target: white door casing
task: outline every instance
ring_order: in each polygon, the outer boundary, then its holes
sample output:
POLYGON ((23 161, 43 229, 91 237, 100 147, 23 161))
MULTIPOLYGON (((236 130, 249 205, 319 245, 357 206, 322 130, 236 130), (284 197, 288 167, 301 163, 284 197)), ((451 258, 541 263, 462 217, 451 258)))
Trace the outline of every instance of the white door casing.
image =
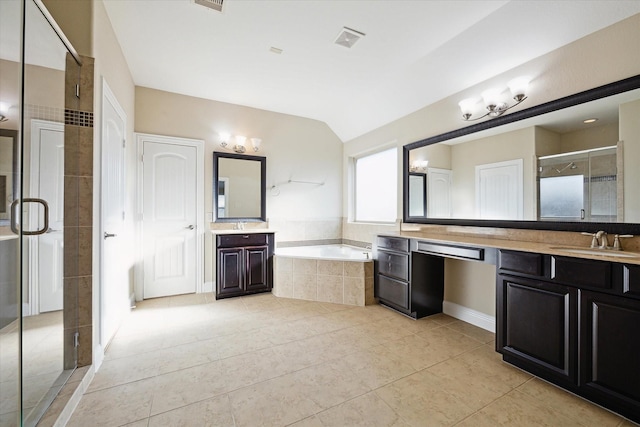
MULTIPOLYGON (((64 181, 64 124, 40 120, 31 120, 31 157, 30 196, 43 199, 49 204, 49 230, 44 234, 30 237, 30 256, 32 260, 30 270, 30 314, 34 315, 43 312, 62 310, 63 306, 63 259, 64 181)), ((31 203, 29 207, 29 230, 41 229, 43 222, 43 210, 39 204, 31 203)))
POLYGON ((203 231, 204 227, 203 178, 203 141, 141 134, 138 138, 138 147, 141 161, 139 177, 139 208, 142 215, 140 225, 143 267, 141 273, 142 284, 141 289, 137 289, 136 298, 142 299, 197 292, 202 292, 203 272, 203 231))
POLYGON ((511 220, 523 219, 524 204, 523 193, 523 159, 514 160, 475 166, 476 182, 476 215, 478 219, 511 220))
POLYGON ((102 84, 103 93, 101 123, 102 140, 101 163, 100 232, 99 236, 100 248, 100 286, 99 297, 100 323, 99 344, 104 350, 114 335, 130 305, 129 296, 129 283, 127 276, 126 264, 123 260, 125 201, 125 161, 126 115, 104 78, 102 84))

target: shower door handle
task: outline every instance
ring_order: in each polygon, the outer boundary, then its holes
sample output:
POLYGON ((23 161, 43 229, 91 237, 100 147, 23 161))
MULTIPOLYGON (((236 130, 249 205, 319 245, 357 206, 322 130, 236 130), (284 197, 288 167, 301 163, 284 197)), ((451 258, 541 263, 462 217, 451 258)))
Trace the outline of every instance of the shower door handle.
MULTIPOLYGON (((49 206, 47 202, 43 199, 37 198, 26 198, 22 199, 22 203, 38 203, 42 205, 44 209, 44 221, 43 228, 38 230, 30 231, 22 231, 22 235, 41 235, 45 233, 49 230, 49 206)), ((11 230, 16 234, 20 233, 17 226, 17 217, 15 214, 15 209, 19 202, 19 199, 15 199, 11 205, 11 222, 10 220, 11 230)))

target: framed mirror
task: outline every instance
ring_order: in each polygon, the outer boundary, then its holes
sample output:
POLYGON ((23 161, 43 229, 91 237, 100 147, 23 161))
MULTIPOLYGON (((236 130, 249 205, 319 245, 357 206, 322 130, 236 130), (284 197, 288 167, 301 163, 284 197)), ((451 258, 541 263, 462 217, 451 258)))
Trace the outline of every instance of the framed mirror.
POLYGON ((0 225, 8 225, 10 218, 10 205, 17 195, 18 189, 17 169, 18 149, 17 145, 18 133, 16 130, 0 129, 0 225))
POLYGON ((640 185, 640 123, 640 75, 623 80, 406 145, 403 150, 403 222, 413 223, 592 232, 603 229, 611 233, 640 234, 640 193, 636 190, 640 185), (416 196, 414 170, 418 164, 427 164, 426 203, 425 215, 416 215, 421 195, 416 196), (449 181, 431 182, 432 171, 449 173, 449 181), (450 208, 438 209, 444 203, 448 203, 450 208))
POLYGON ((213 209, 215 217, 215 222, 266 222, 266 157, 238 154, 214 152, 213 158, 214 162, 213 184, 213 209))

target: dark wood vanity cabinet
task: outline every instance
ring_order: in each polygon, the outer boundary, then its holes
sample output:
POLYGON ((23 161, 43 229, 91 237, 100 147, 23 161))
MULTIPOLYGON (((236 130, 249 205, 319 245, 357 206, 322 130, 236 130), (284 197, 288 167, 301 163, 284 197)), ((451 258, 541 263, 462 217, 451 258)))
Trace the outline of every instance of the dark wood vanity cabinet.
POLYGON ((496 348, 506 361, 615 411, 640 423, 640 293, 640 266, 613 262, 511 251, 500 251, 498 259, 496 348))
POLYGON ((380 303, 414 318, 418 318, 442 312, 444 277, 444 261, 442 257, 433 256, 410 251, 410 240, 405 238, 386 236, 377 236, 374 250, 375 280, 374 293, 380 303))
POLYGON ((217 235, 216 242, 217 274, 216 287, 216 299, 262 292, 268 292, 272 289, 273 265, 273 233, 254 233, 247 234, 217 235))
POLYGON ((583 395, 640 423, 640 301, 628 298, 588 291, 582 291, 580 297, 580 315, 581 351, 582 359, 580 377, 580 388, 583 395))
POLYGON ((566 286, 501 274, 498 276, 497 299, 498 320, 496 339, 497 350, 502 353, 505 360, 544 378, 551 379, 564 383, 575 383, 577 376, 577 289, 566 286))

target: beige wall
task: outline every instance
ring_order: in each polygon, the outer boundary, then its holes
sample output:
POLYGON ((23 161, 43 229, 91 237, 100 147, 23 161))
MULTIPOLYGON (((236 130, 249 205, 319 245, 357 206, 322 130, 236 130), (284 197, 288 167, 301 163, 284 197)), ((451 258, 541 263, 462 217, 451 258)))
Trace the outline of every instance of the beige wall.
POLYGON ((535 126, 535 154, 539 157, 551 155, 560 153, 560 141, 561 137, 559 134, 538 126, 535 126))
MULTIPOLYGON (((460 118, 460 112, 457 104, 460 100, 477 95, 489 87, 504 85, 510 79, 535 72, 530 87, 529 98, 519 108, 526 108, 629 77, 640 74, 640 55, 630 40, 640 40, 640 13, 621 22, 533 60, 487 81, 467 89, 347 142, 344 149, 344 164, 348 165, 348 159, 358 153, 374 149, 389 141, 395 141, 400 150, 403 145, 467 126, 460 118)), ((484 313, 492 313, 491 307, 481 301, 462 301, 459 296, 464 293, 447 293, 450 301, 484 313)), ((484 271, 484 277, 469 275, 475 277, 475 283, 487 293, 495 293, 495 276, 484 271)), ((349 181, 345 179, 344 186, 343 215, 347 217, 349 210, 348 195, 349 181)), ((344 233, 350 234, 352 228, 361 229, 361 225, 345 222, 344 233)), ((399 190, 397 203, 399 219, 402 213, 402 192, 399 190)), ((457 286, 447 278, 446 287, 457 286)), ((399 166, 398 179, 400 189, 402 176, 399 166)), ((460 263, 460 268, 470 268, 464 263, 460 263)), ((396 226, 388 226, 391 231, 396 226)), ((637 206, 634 212, 640 212, 637 206)))
MULTIPOLYGON (((636 183, 640 182, 640 168, 638 164, 640 160, 640 101, 635 101, 620 105, 619 127, 620 135, 620 139, 623 143, 624 173, 624 183, 636 183)), ((625 222, 640 223, 640 198, 638 188, 632 185, 624 185, 624 218, 625 222)))
POLYGON ((78 0, 42 0, 45 6, 56 21, 79 54, 87 56, 94 56, 92 41, 92 36, 95 32, 93 26, 94 23, 91 17, 93 14, 94 1, 78 0))
POLYGON ((563 153, 604 147, 609 146, 615 146, 619 138, 619 127, 617 123, 607 124, 608 125, 599 126, 567 133, 561 135, 560 140, 560 148, 563 153))

